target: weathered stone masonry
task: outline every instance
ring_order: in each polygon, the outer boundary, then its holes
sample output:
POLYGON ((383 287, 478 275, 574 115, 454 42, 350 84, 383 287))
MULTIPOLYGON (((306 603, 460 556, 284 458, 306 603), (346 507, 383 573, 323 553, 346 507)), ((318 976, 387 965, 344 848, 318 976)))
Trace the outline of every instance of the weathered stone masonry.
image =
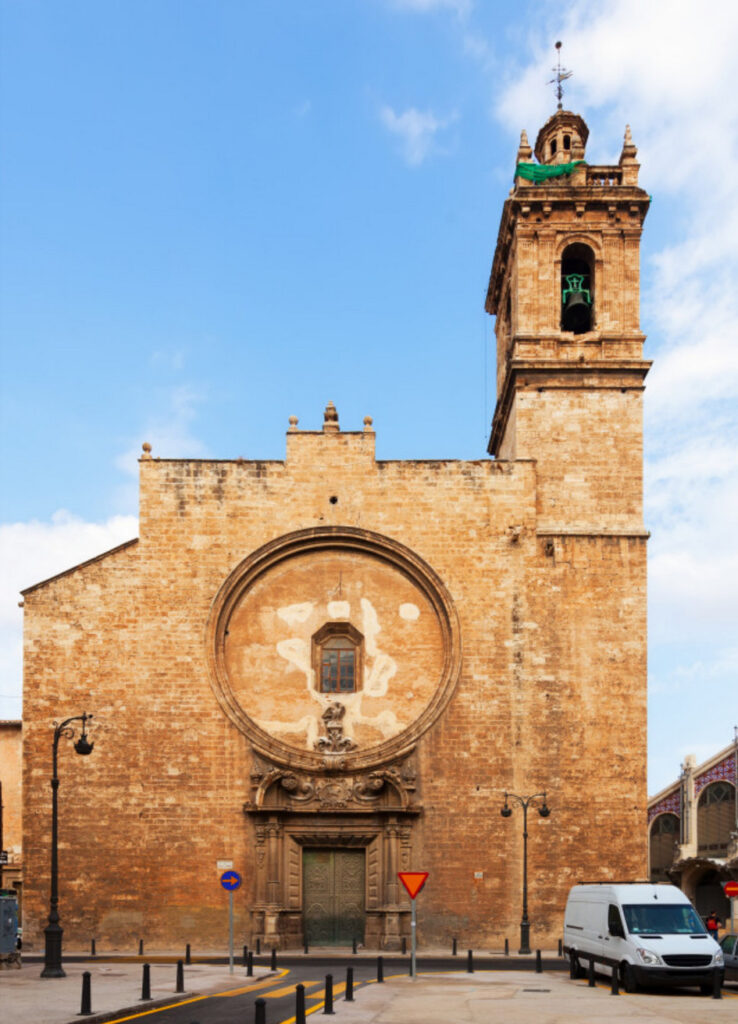
MULTIPOLYGON (((646 369, 638 320, 638 239, 649 199, 638 186, 634 146, 626 139, 620 166, 606 169, 578 165, 571 174, 536 184, 519 177, 503 211, 487 306, 497 317, 499 374, 491 460, 376 462, 371 420, 359 431, 342 431, 330 405, 321 431, 301 430, 292 418, 283 462, 140 459, 140 538, 25 592, 24 825, 26 937, 37 944, 44 925, 48 883, 49 753, 52 720, 93 711, 94 754, 86 759, 61 752, 61 909, 66 941, 128 945, 144 935, 150 944, 223 944, 226 895, 218 884, 217 860, 231 859, 245 880, 235 902, 242 939, 295 946, 316 919, 308 867, 333 851, 345 871, 362 871, 345 905, 369 946, 393 948, 409 930, 409 903, 398 891, 396 871, 407 867, 431 872, 419 910, 419 940, 445 943, 454 935, 479 948, 513 936, 520 916, 522 819, 500 817, 502 792, 547 790, 552 815, 530 822, 529 875, 533 937, 541 943, 558 937, 567 889, 578 878, 644 877, 645 863, 646 536, 642 520, 641 396, 646 369), (559 283, 567 245, 591 252, 591 329, 577 334, 561 329, 559 283), (334 629, 357 643, 357 689, 339 694, 320 692, 320 645, 334 629)), ((587 126, 561 111, 544 126, 537 147, 540 164, 551 167, 550 139, 566 131, 583 153, 587 126)), ((524 139, 518 162, 531 158, 524 139)))

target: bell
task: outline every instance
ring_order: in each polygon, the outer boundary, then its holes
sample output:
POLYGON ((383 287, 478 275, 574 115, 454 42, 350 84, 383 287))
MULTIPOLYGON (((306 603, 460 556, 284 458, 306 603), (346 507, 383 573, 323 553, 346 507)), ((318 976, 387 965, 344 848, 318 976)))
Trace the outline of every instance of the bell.
POLYGON ((588 301, 586 292, 579 290, 569 290, 563 309, 561 322, 563 330, 578 334, 588 332, 591 328, 591 306, 588 301))

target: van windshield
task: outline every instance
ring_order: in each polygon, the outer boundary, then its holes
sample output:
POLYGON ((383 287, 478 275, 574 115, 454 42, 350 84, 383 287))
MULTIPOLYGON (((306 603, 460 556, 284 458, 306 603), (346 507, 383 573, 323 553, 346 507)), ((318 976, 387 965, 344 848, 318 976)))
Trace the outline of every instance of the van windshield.
POLYGON ((691 905, 657 905, 648 904, 644 905, 622 905, 628 930, 632 934, 705 934, 706 930, 701 920, 691 905))

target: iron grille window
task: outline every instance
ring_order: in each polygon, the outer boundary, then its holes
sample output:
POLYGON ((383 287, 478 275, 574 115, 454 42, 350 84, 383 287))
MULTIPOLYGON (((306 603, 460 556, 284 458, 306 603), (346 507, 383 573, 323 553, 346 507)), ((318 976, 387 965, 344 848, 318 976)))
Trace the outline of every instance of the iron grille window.
POLYGON ((726 854, 731 832, 735 827, 735 789, 728 781, 718 781, 707 786, 700 796, 697 817, 698 853, 726 854))
POLYGON ((658 816, 652 823, 650 835, 650 876, 652 882, 665 881, 670 881, 666 871, 674 862, 675 844, 678 838, 679 828, 679 820, 675 814, 666 813, 658 816))

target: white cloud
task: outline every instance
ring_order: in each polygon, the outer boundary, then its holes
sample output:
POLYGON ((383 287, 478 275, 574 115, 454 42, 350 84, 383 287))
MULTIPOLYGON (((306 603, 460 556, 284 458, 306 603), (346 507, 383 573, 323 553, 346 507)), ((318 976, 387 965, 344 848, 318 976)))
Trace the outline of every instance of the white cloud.
POLYGON ((0 582, 0 717, 19 717, 22 674, 22 611, 18 606, 21 590, 44 580, 137 536, 138 524, 135 516, 115 516, 102 523, 87 522, 59 509, 49 522, 36 521, 0 524, 0 563, 4 567, 0 582))
POLYGON ((419 166, 432 151, 437 151, 436 135, 456 120, 455 114, 443 119, 437 117, 430 111, 422 112, 413 107, 400 114, 396 113, 390 106, 383 106, 380 111, 380 118, 385 127, 393 134, 399 137, 404 160, 411 166, 419 166))

